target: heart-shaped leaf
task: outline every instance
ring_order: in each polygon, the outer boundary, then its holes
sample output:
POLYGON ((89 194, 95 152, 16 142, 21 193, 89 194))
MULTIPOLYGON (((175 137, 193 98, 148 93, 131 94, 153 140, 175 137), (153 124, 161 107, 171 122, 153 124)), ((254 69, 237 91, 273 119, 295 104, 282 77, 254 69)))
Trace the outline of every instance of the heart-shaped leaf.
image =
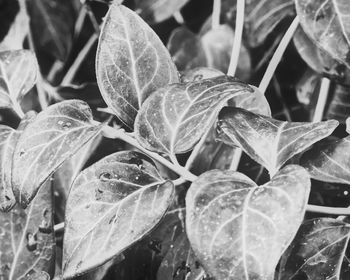
POLYGON ((8 51, 0 52, 0 108, 13 108, 16 110, 18 105, 17 102, 19 102, 24 95, 33 87, 36 82, 38 71, 38 65, 35 56, 31 51, 27 50, 17 50, 15 51, 8 51))
POLYGON ((9 213, 0 213, 0 258, 1 266, 0 270, 1 276, 8 280, 29 279, 51 279, 37 277, 31 278, 35 275, 38 276, 46 272, 52 276, 54 264, 55 241, 55 237, 53 229, 53 216, 52 193, 51 182, 48 181, 47 185, 41 189, 36 197, 28 208, 24 210, 17 206, 9 213))
POLYGON ((318 279, 326 279, 339 280, 341 275, 341 269, 343 262, 346 258, 345 253, 349 241, 350 233, 350 225, 339 220, 328 218, 321 218, 306 221, 301 226, 294 240, 281 262, 278 278, 280 280, 318 279))
POLYGON ((169 53, 153 30, 134 12, 121 5, 113 4, 110 8, 106 16, 104 25, 102 28, 97 52, 96 65, 97 81, 103 97, 105 101, 119 118, 129 127, 133 128, 134 120, 139 109, 146 98, 155 90, 170 83, 174 83, 179 81, 177 70, 170 57, 169 53))
POLYGON ((233 77, 225 76, 187 83, 169 85, 156 91, 146 100, 138 114, 135 123, 135 135, 137 140, 146 148, 150 150, 171 155, 187 152, 197 143, 212 122, 221 107, 230 99, 243 95, 248 96, 254 94, 253 89, 246 84, 240 82, 233 77))
POLYGON ((289 165, 276 174, 271 181, 261 186, 257 186, 253 181, 243 174, 235 171, 221 171, 215 170, 204 173, 191 185, 186 197, 186 231, 192 247, 206 269, 210 273, 217 279, 241 279, 273 280, 275 268, 282 254, 294 237, 303 219, 310 190, 310 180, 308 174, 301 166, 289 165))
POLYGON ((101 126, 93 123, 91 111, 85 102, 77 100, 71 100, 58 103, 49 107, 45 110, 38 114, 34 121, 28 124, 19 138, 14 155, 12 177, 13 190, 17 200, 23 207, 27 206, 33 198, 42 184, 65 160, 74 154, 86 143, 100 132, 101 126))
POLYGON ((64 254, 63 258, 64 268, 64 279, 71 278, 101 265, 110 259, 119 254, 146 234, 160 221, 172 201, 174 189, 171 182, 163 180, 152 162, 145 156, 137 152, 126 151, 116 153, 108 156, 81 172, 72 185, 66 208, 66 224, 64 240, 64 254))
POLYGON ((271 176, 275 174, 283 165, 290 158, 306 149, 316 142, 330 135, 338 125, 338 122, 334 120, 316 123, 300 122, 288 122, 276 120, 272 118, 255 114, 240 108, 236 108, 224 107, 219 114, 219 136, 221 140, 238 145, 253 159, 268 169, 271 176))
POLYGON ((345 0, 317 0, 313 1, 305 0, 295 0, 297 12, 302 26, 307 35, 322 49, 332 56, 333 58, 346 65, 350 68, 350 50, 349 52, 350 44, 350 10, 348 6, 348 2, 345 0))
POLYGON ((136 11, 139 12, 140 16, 144 19, 151 24, 160 22, 165 20, 170 17, 176 12, 180 10, 189 0, 179 0, 175 1, 171 0, 136 0, 135 3, 136 7, 136 11))

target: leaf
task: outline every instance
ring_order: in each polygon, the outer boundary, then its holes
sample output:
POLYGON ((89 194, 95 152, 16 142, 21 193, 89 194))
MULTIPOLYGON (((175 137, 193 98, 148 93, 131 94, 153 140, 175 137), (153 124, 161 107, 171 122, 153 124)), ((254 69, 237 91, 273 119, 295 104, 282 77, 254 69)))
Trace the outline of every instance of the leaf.
POLYGON ((149 150, 172 155, 186 152, 192 149, 209 127, 216 116, 220 108, 231 98, 236 98, 241 95, 249 96, 253 94, 252 88, 232 77, 226 76, 222 76, 195 82, 177 84, 173 84, 160 89, 155 92, 146 100, 137 116, 135 124, 135 136, 141 145, 149 150))
POLYGON ((170 17, 176 12, 180 10, 184 5, 186 5, 189 0, 179 0, 175 1, 171 0, 135 0, 136 10, 140 15, 143 19, 152 24, 164 21, 170 17))
POLYGON ((186 83, 199 81, 205 79, 213 78, 224 75, 224 73, 218 70, 213 68, 203 67, 195 67, 197 68, 189 69, 182 73, 181 78, 181 82, 186 83))
POLYGON ((97 135, 100 131, 102 125, 95 125, 92 119, 91 110, 85 102, 77 100, 70 100, 61 102, 51 106, 37 115, 36 119, 27 126, 19 138, 14 155, 12 177, 13 190, 16 198, 22 207, 26 207, 34 197, 38 190, 48 177, 68 158, 74 154, 86 143, 97 135))
POLYGON ((333 92, 331 92, 332 96, 325 114, 326 119, 335 119, 344 124, 346 120, 349 115, 350 102, 349 88, 348 86, 338 83, 334 85, 333 92))
POLYGON ((8 51, 0 52, 0 108, 16 108, 17 104, 22 98, 35 84, 37 79, 38 71, 39 71, 38 66, 35 55, 31 51, 25 50, 17 50, 15 51, 8 51))
POLYGON ((28 209, 24 210, 17 206, 9 213, 0 213, 0 251, 1 275, 7 280, 30 279, 49 279, 31 276, 49 273, 52 277, 54 264, 55 238, 53 228, 53 216, 52 189, 50 185, 50 181, 48 181, 47 186, 43 187, 31 204, 28 209))
POLYGON ((155 90, 170 83, 174 83, 179 81, 177 70, 170 57, 169 53, 163 45, 159 38, 149 26, 138 16, 132 11, 121 5, 113 4, 110 8, 106 16, 105 22, 102 28, 97 52, 96 65, 97 81, 103 97, 106 103, 121 120, 128 126, 132 128, 138 111, 145 99, 155 90))
POLYGON ((308 110, 312 110, 312 112, 310 112, 310 116, 312 116, 314 111, 312 102, 317 92, 319 92, 320 88, 321 80, 321 76, 309 68, 303 75, 298 82, 296 86, 296 92, 299 103, 300 103, 307 106, 308 110))
POLYGON ((271 181, 259 187, 244 174, 233 171, 221 171, 215 170, 204 173, 191 185, 186 197, 186 226, 187 234, 194 252, 206 269, 210 273, 217 279, 257 279, 272 280, 276 266, 282 253, 290 243, 295 235, 303 219, 310 190, 310 180, 306 171, 299 166, 289 165, 276 174, 271 181))
POLYGON ((325 51, 335 59, 350 68, 350 12, 347 0, 330 0, 332 1, 320 0, 311 1, 305 0, 295 0, 297 13, 299 17, 301 25, 306 33, 317 45, 319 47, 325 51))
POLYGON ((300 228, 293 242, 285 255, 282 259, 281 266, 278 279, 283 280, 312 279, 318 279, 322 274, 322 279, 340 280, 342 264, 346 257, 345 252, 349 241, 350 233, 350 225, 339 220, 328 218, 319 218, 304 222, 300 228))
POLYGON ((30 19, 30 26, 35 46, 39 53, 45 52, 46 53, 52 55, 58 60, 65 61, 71 49, 76 15, 74 11, 72 0, 26 0, 27 8, 30 19))
POLYGON ((101 265, 122 252, 149 232, 160 220, 165 213, 173 198, 174 187, 172 183, 161 178, 153 163, 145 156, 137 152, 123 151, 108 156, 81 172, 74 182, 67 202, 64 243, 64 279, 71 278, 101 265))
POLYGON ((286 162, 290 158, 306 149, 316 142, 330 135, 338 125, 338 121, 330 120, 323 122, 314 123, 304 122, 288 122, 276 120, 272 118, 252 113, 243 109, 224 107, 219 114, 219 138, 224 141, 238 145, 253 159, 268 169, 270 175, 275 174, 286 162))

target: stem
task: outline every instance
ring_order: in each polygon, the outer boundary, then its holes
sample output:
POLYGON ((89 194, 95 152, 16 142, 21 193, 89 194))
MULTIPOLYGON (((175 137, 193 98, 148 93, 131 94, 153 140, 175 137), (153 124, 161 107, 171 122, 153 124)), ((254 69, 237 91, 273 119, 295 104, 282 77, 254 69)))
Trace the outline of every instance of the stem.
POLYGON ((344 215, 349 216, 350 214, 350 208, 346 207, 329 207, 313 205, 307 205, 307 206, 306 210, 310 212, 323 213, 323 214, 334 215, 344 215))
POLYGON ((18 101, 11 98, 12 102, 12 108, 15 113, 22 119, 24 116, 25 115, 21 107, 20 108, 20 104, 17 102, 18 101))
POLYGON ((177 22, 178 24, 182 25, 186 22, 185 21, 180 11, 178 11, 174 13, 173 16, 177 22))
POLYGON ((220 23, 221 5, 221 0, 214 0, 213 4, 212 21, 212 29, 217 29, 219 27, 220 23))
POLYGON ((321 85, 319 94, 315 110, 312 122, 318 122, 322 121, 323 115, 328 95, 330 84, 330 80, 327 78, 323 77, 321 81, 321 85))
POLYGON ((117 138, 122 140, 133 146, 149 156, 155 160, 159 162, 185 179, 192 182, 196 180, 197 176, 188 171, 187 169, 179 165, 176 165, 167 160, 158 154, 154 152, 152 152, 144 148, 132 137, 126 134, 123 130, 119 129, 118 130, 113 128, 109 126, 104 126, 103 132, 105 137, 114 139, 117 138))
POLYGON ((98 22, 97 21, 95 16, 88 3, 84 3, 84 6, 89 17, 95 31, 95 33, 99 34, 100 32, 100 27, 98 22))
POLYGON ((64 222, 54 225, 54 232, 57 233, 55 232, 59 232, 63 230, 64 230, 64 222))
POLYGON ((299 20, 297 15, 293 21, 284 35, 273 56, 261 81, 259 87, 260 93, 265 94, 267 88, 271 80, 278 65, 281 60, 283 55, 297 28, 299 24, 299 20))
POLYGON ((234 149, 234 153, 230 166, 230 170, 236 171, 238 168, 241 157, 243 152, 242 149, 237 147, 238 148, 232 148, 234 149))
POLYGON ((276 94, 280 100, 283 108, 283 112, 288 122, 292 122, 292 119, 288 109, 288 107, 285 101, 281 92, 281 88, 278 82, 276 77, 274 75, 273 79, 273 83, 275 90, 276 94))
POLYGON ((241 46, 244 23, 245 5, 245 0, 237 0, 236 21, 235 31, 233 44, 230 62, 228 70, 227 75, 234 76, 235 76, 236 71, 238 63, 241 46))
POLYGON ((62 81, 61 85, 67 85, 71 84, 77 72, 81 66, 84 60, 90 51, 92 47, 97 40, 98 38, 98 34, 94 33, 89 39, 78 55, 73 63, 67 72, 62 81))

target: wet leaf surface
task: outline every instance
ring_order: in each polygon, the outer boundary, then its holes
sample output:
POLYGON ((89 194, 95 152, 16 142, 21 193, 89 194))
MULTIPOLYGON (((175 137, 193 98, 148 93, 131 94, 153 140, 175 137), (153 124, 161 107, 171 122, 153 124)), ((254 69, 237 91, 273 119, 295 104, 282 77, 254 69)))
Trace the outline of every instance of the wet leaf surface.
POLYGON ((303 219, 310 190, 310 180, 306 171, 299 166, 289 165, 276 174, 271 181, 259 187, 244 174, 237 172, 212 170, 201 175, 191 186, 186 197, 186 231, 192 247, 196 255, 209 273, 218 279, 263 279, 268 280, 273 279, 275 268, 282 253, 293 239, 303 219))
POLYGON ((161 178, 153 163, 144 155, 137 152, 124 151, 116 153, 108 156, 81 172, 73 184, 67 204, 66 213, 66 224, 64 242, 64 278, 67 279, 88 271, 104 263, 113 257, 118 255, 149 232, 160 220, 173 200, 173 184, 161 178))
POLYGON ((77 100, 68 100, 50 106, 45 110, 39 113, 33 122, 32 122, 25 128, 18 141, 14 155, 12 180, 14 193, 17 201, 25 208, 33 198, 45 180, 67 159, 74 154, 86 143, 100 132, 101 126, 94 124, 92 119, 91 110, 85 102, 77 100))
POLYGON ((151 92, 165 85, 179 81, 177 70, 171 59, 169 54, 157 35, 153 31, 136 13, 121 5, 113 4, 106 16, 105 22, 102 28, 98 47, 96 65, 97 81, 103 97, 105 101, 113 111, 128 127, 133 128, 134 121, 137 113, 142 104, 151 92))

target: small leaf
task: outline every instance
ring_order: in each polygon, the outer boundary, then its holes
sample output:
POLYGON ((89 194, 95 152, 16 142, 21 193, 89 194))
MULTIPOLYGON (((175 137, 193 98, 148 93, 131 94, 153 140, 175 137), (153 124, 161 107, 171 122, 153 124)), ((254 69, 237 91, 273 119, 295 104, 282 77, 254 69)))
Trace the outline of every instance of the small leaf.
POLYGON ((74 154, 86 143, 100 132, 101 126, 94 124, 92 119, 91 110, 85 102, 77 100, 70 100, 61 102, 51 106, 37 115, 36 119, 25 128, 18 141, 14 155, 12 180, 14 193, 17 200, 23 207, 27 206, 33 198, 42 184, 65 160, 74 154))
POLYGON ((152 162, 145 156, 137 152, 126 151, 116 153, 108 156, 81 172, 74 182, 68 199, 66 211, 66 224, 64 240, 64 279, 71 278, 99 266, 120 253, 147 234, 160 220, 165 213, 173 198, 174 187, 171 182, 163 180, 152 162))
POLYGON ((55 239, 53 228, 53 216, 52 193, 51 182, 48 181, 47 185, 40 190, 28 209, 24 210, 17 206, 9 213, 0 213, 0 250, 1 276, 8 280, 29 279, 50 279, 48 278, 40 278, 39 275, 49 273, 52 277, 54 263, 55 239), (34 275, 39 277, 33 277, 34 275))
POLYGON ((320 0, 313 1, 303 0, 295 0, 297 12, 302 26, 304 30, 307 34, 317 45, 319 47, 325 51, 335 59, 344 64, 350 68, 350 11, 348 7, 348 2, 343 0, 334 0, 330 1, 320 0))
POLYGON ((316 123, 300 122, 286 122, 277 120, 264 116, 255 114, 239 108, 224 107, 219 114, 219 137, 224 141, 238 145, 253 159, 269 170, 270 175, 275 174, 283 165, 290 158, 306 149, 316 142, 330 135, 338 125, 338 122, 334 120, 316 123))
POLYGON ((180 10, 189 0, 179 0, 175 1, 171 0, 135 0, 136 9, 139 13, 141 17, 151 24, 161 22, 172 16, 176 12, 180 10))
POLYGON ((204 173, 191 185, 186 197, 186 228, 188 237, 195 253, 208 272, 212 274, 216 279, 240 279, 273 280, 275 268, 281 255, 293 239, 303 219, 310 190, 310 180, 306 171, 299 166, 289 165, 274 176, 271 181, 259 187, 244 174, 233 171, 221 171, 215 170, 204 173))
POLYGON ((20 101, 25 94, 33 87, 36 82, 37 77, 38 73, 38 65, 35 56, 31 51, 25 50, 17 50, 15 51, 8 51, 0 52, 0 108, 11 108, 18 105, 15 104, 20 101))
POLYGON ((157 35, 153 31, 137 14, 125 7, 117 4, 112 4, 106 16, 105 22, 102 28, 97 52, 96 65, 97 81, 103 97, 105 101, 119 118, 129 127, 133 128, 134 120, 139 109, 146 98, 155 90, 170 83, 174 83, 179 81, 177 70, 171 59, 169 54, 157 35))
POLYGON ((135 126, 135 136, 142 146, 150 150, 171 155, 187 152, 197 143, 217 115, 219 109, 231 98, 236 98, 241 95, 249 96, 253 94, 252 88, 232 77, 226 76, 221 76, 215 78, 194 82, 179 84, 173 84, 158 90, 151 95, 143 105, 136 119, 135 126))
POLYGON ((52 55, 56 58, 62 61, 65 61, 71 48, 74 30, 75 18, 75 14, 72 2, 71 0, 26 0, 28 13, 30 16, 30 26, 31 28, 35 46, 41 52, 45 52, 52 55))
POLYGON ((300 228, 293 242, 285 255, 282 259, 278 279, 283 280, 316 279, 320 278, 325 279, 340 280, 342 263, 346 257, 345 252, 349 241, 350 233, 350 225, 339 220, 328 218, 319 218, 304 222, 300 228))

